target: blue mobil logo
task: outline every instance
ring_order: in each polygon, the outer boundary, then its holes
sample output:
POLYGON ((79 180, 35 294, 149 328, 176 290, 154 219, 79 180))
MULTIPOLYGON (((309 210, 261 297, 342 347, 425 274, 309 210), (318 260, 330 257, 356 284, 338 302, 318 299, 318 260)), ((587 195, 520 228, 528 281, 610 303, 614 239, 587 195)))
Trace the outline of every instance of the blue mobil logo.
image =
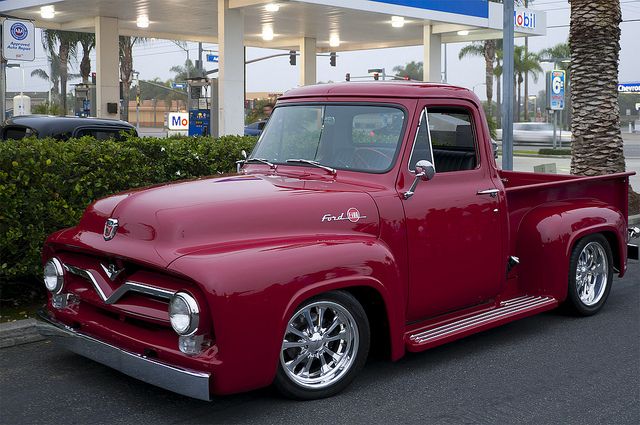
POLYGON ((488 0, 451 0, 447 1, 439 0, 372 0, 379 3, 383 3, 414 8, 419 9, 436 11, 463 15, 484 18, 488 18, 489 13, 488 0))
POLYGON ((13 38, 18 41, 21 41, 27 38, 28 34, 28 31, 27 26, 20 22, 18 22, 11 25, 10 29, 10 33, 13 38))
POLYGON ((536 29, 536 14, 533 12, 525 10, 514 10, 514 24, 516 28, 532 29, 530 30, 536 29))

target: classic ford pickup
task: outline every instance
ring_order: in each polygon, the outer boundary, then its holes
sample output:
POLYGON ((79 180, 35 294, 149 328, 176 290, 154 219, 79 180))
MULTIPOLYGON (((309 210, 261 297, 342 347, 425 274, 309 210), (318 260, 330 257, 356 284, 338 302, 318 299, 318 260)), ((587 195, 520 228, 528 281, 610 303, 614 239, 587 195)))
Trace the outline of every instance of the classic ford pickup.
POLYGON ((50 293, 47 308, 40 313, 39 331, 71 350, 154 385, 200 399, 274 385, 288 397, 310 399, 333 395, 346 387, 364 365, 371 347, 382 350, 394 361, 409 351, 422 351, 471 334, 564 305, 581 315, 593 315, 605 305, 615 274, 624 275, 628 256, 637 258, 637 247, 628 244, 627 203, 629 172, 593 178, 503 171, 496 166, 484 113, 478 98, 468 90, 439 83, 332 83, 295 89, 281 97, 260 139, 237 176, 200 179, 126 192, 90 204, 78 225, 50 235, 43 249, 44 282, 50 293))

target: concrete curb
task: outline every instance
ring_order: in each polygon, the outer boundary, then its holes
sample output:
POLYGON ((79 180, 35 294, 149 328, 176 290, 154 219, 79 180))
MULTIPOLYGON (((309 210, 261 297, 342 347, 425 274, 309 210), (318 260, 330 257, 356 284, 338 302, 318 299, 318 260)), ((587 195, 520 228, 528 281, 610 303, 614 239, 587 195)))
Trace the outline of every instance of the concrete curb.
POLYGON ((24 320, 20 320, 13 322, 4 323, 0 324, 0 349, 39 341, 46 339, 37 332, 36 327, 36 319, 26 319, 24 320))
MULTIPOLYGON (((36 319, 26 319, 13 322, 4 323, 0 324, 0 349, 44 340, 47 339, 39 334, 36 329, 36 319)), ((629 216, 628 221, 628 225, 636 225, 640 224, 640 214, 629 216)))

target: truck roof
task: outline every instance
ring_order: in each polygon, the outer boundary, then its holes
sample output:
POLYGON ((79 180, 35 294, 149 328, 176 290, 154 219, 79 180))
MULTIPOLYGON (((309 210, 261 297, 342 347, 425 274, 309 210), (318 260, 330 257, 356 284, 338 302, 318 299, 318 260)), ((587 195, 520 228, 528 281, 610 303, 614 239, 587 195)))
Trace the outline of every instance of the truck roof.
POLYGON ((470 90, 462 87, 441 83, 435 83, 399 80, 391 81, 357 82, 349 82, 322 84, 301 87, 290 90, 283 94, 279 99, 292 99, 304 97, 348 96, 363 97, 403 97, 408 98, 431 97, 446 97, 467 98, 475 102, 479 102, 475 94, 470 90))

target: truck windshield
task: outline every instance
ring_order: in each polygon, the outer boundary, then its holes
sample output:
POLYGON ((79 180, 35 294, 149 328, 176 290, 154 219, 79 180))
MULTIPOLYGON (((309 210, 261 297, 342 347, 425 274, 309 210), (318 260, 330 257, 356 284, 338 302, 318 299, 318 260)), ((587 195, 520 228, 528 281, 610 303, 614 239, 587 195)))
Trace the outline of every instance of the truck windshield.
MULTIPOLYGON (((258 144, 252 153, 251 158, 261 158, 275 164, 286 164, 289 159, 301 159, 313 161, 325 166, 337 169, 378 173, 388 171, 392 166, 403 136, 405 117, 405 112, 399 108, 390 106, 339 105, 332 104, 321 105, 305 105, 279 106, 274 110, 258 144)), ((297 161, 296 165, 309 166, 297 161)))

